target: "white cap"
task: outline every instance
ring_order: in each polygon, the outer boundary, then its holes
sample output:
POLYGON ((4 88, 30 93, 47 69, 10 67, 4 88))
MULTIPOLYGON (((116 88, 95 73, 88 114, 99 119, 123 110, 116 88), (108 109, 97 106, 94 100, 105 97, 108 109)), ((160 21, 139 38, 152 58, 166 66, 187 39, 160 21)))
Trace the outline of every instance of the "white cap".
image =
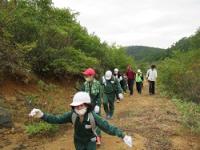
POLYGON ((109 69, 108 71, 106 71, 105 75, 105 79, 108 80, 110 80, 112 77, 112 73, 109 69))
POLYGON ((141 70, 139 69, 136 71, 139 73, 141 73, 141 70))
POLYGON ((115 68, 114 71, 116 73, 120 72, 119 71, 119 69, 115 68))
POLYGON ((72 106, 77 106, 81 105, 85 103, 90 104, 91 102, 91 100, 89 94, 86 92, 78 92, 74 95, 73 100, 73 102, 69 105, 72 106))

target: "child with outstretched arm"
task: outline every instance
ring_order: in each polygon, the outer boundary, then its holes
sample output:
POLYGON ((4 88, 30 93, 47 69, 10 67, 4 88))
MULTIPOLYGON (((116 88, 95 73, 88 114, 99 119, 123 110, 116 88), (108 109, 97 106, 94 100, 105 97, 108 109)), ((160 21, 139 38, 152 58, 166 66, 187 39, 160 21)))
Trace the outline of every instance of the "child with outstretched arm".
POLYGON ((74 143, 76 150, 96 150, 96 127, 98 127, 103 131, 111 135, 120 137, 129 147, 132 147, 132 138, 126 134, 118 128, 109 124, 109 123, 94 112, 92 111, 91 104, 91 100, 89 94, 85 92, 79 92, 74 95, 73 100, 73 102, 69 105, 72 107, 72 111, 64 113, 65 114, 56 116, 45 113, 44 113, 39 109, 35 109, 35 108, 31 111, 29 115, 30 117, 39 118, 49 123, 55 124, 72 123, 74 124, 74 143))

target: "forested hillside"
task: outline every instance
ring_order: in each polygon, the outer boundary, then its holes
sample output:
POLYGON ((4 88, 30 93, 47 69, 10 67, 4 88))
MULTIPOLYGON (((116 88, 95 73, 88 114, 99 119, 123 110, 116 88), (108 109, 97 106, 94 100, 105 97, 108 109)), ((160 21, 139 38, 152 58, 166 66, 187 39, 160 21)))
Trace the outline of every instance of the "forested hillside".
POLYGON ((150 63, 164 58, 166 54, 167 51, 164 49, 152 47, 142 46, 127 46, 129 47, 125 47, 125 50, 128 52, 126 53, 134 57, 136 61, 141 62, 150 62, 150 63))
POLYGON ((52 76, 56 76, 63 77, 77 75, 87 67, 93 67, 99 72, 104 71, 105 69, 117 67, 120 68, 125 68, 127 64, 133 64, 133 60, 129 57, 127 55, 122 48, 118 48, 115 46, 110 46, 105 42, 101 42, 99 38, 93 34, 89 34, 86 28, 80 25, 80 23, 75 19, 78 13, 74 13, 67 9, 60 9, 53 6, 51 0, 12 0, 10 1, 1 1, 0 6, 1 11, 0 12, 0 73, 1 79, 8 75, 16 77, 25 78, 33 73, 37 75, 49 77, 52 76))
POLYGON ((200 29, 198 29, 195 34, 189 37, 185 37, 181 39, 170 47, 169 50, 169 51, 173 52, 176 51, 180 51, 185 52, 193 50, 198 49, 200 48, 200 29))

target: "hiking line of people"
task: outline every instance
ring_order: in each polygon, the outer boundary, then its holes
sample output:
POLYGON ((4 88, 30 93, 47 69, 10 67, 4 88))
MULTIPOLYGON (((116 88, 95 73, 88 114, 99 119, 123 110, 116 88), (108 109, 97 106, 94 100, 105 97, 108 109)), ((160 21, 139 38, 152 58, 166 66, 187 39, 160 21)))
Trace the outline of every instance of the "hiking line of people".
MULTIPOLYGON (((39 118, 49 123, 55 124, 72 123, 74 127, 74 143, 76 150, 96 150, 97 146, 101 145, 101 130, 110 135, 117 136, 123 140, 129 147, 132 147, 133 145, 132 137, 127 135, 123 131, 116 127, 109 124, 108 120, 112 118, 114 114, 115 108, 115 101, 119 103, 124 97, 127 92, 127 86, 132 97, 133 91, 134 82, 136 82, 136 88, 139 94, 141 94, 144 80, 143 74, 139 68, 136 74, 132 69, 130 65, 127 68, 126 73, 120 75, 119 69, 115 68, 113 72, 108 69, 99 81, 95 78, 96 74, 95 70, 91 68, 86 69, 82 74, 83 74, 85 81, 80 88, 75 88, 79 91, 74 95, 72 103, 70 105, 72 109, 68 112, 57 116, 43 112, 39 109, 34 108, 29 115, 30 117, 39 118), (101 107, 103 101, 103 108, 106 114, 105 119, 101 117, 101 107)), ((149 82, 149 94, 155 94, 155 82, 157 77, 157 73, 155 65, 152 65, 151 68, 147 72, 146 77, 149 82)))
MULTIPOLYGON (((134 91, 133 92, 134 88, 134 84, 136 81, 136 89, 139 94, 143 93, 142 92, 144 79, 144 76, 141 70, 142 69, 138 69, 136 73, 135 73, 130 65, 128 65, 126 74, 127 78, 128 86, 130 93, 131 97, 133 95, 134 91)), ((151 65, 150 69, 147 70, 146 77, 147 82, 148 80, 149 88, 149 93, 150 95, 154 95, 155 93, 155 85, 157 77, 157 72, 156 67, 155 65, 151 65)))

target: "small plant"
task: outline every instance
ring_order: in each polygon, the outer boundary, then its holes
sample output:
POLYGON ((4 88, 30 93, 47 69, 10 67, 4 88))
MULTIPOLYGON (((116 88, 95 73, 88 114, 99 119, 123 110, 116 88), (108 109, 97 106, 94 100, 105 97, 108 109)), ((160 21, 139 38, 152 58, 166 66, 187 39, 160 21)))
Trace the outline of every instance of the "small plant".
POLYGON ((53 99, 53 97, 48 95, 46 98, 48 102, 51 102, 53 99))
POLYGON ((39 88, 43 90, 47 89, 46 88, 46 83, 44 81, 40 80, 39 79, 38 84, 39 88))
POLYGON ((58 125, 54 125, 41 121, 42 122, 30 124, 26 125, 26 130, 25 130, 28 135, 44 134, 50 134, 54 133, 53 134, 57 132, 59 128, 58 125))
POLYGON ((55 85, 50 83, 50 84, 47 85, 46 88, 48 92, 52 92, 56 90, 55 89, 58 87, 55 85))
POLYGON ((51 84, 46 84, 44 81, 40 80, 38 81, 38 85, 40 88, 41 89, 48 92, 51 92, 55 91, 55 90, 57 86, 53 84, 49 83, 51 84))
POLYGON ((36 103, 38 100, 38 95, 27 95, 25 98, 28 103, 31 104, 36 104, 36 103))

